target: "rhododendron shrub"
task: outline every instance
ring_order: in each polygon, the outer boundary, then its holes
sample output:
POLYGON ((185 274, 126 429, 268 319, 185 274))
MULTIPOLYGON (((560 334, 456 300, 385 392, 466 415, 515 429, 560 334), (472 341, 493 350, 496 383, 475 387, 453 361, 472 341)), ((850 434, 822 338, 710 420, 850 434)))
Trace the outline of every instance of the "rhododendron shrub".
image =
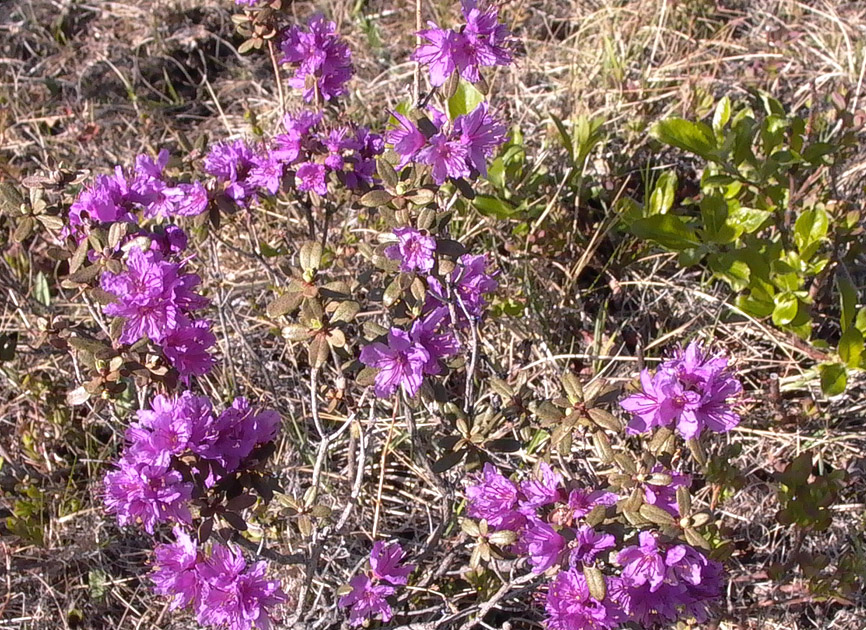
POLYGON ((351 47, 334 20, 317 13, 296 24, 278 0, 237 0, 239 33, 248 38, 241 50, 267 49, 282 100, 275 115, 205 144, 140 156, 84 183, 67 210, 60 238, 70 260, 65 286, 86 295, 99 326, 63 342, 81 358, 83 382, 68 398, 117 424, 124 445, 103 477, 104 506, 122 528, 143 531, 154 538, 149 580, 171 609, 189 609, 201 625, 243 630, 266 627, 281 614, 288 625, 399 623, 417 613, 433 625, 472 617, 479 624, 501 598, 513 596, 550 629, 649 627, 710 618, 724 588, 723 553, 712 515, 691 498, 690 490, 706 473, 706 443, 740 423, 735 401, 743 389, 730 360, 694 339, 652 370, 643 370, 624 392, 598 377, 589 386, 571 372, 560 376, 565 394, 551 399, 529 386, 514 357, 496 357, 484 340, 503 295, 511 290, 507 259, 465 224, 509 135, 508 104, 489 91, 485 75, 514 61, 514 40, 496 5, 466 0, 459 5, 462 22, 449 30, 429 22, 411 56, 417 71, 416 98, 362 121, 351 106, 354 72, 351 47), (269 298, 253 306, 270 339, 284 348, 278 362, 293 365, 290 457, 305 464, 274 473, 269 464, 283 428, 279 413, 247 398, 230 373, 223 293, 215 241, 259 264, 269 298), (386 530, 381 497, 388 454, 402 448, 401 457, 438 498, 429 510, 430 536, 386 530), (280 583, 265 558, 293 566, 291 587, 280 583), (277 219, 286 238, 278 247, 258 233, 277 219), (294 555, 274 553, 269 543, 288 539, 294 555), (364 501, 374 468, 381 477, 372 501, 364 501), (381 435, 388 435, 375 463, 370 451, 381 435), (446 605, 429 597, 464 592, 446 605), (231 239, 242 226, 250 238, 231 239), (455 587, 457 575, 474 588, 455 587))

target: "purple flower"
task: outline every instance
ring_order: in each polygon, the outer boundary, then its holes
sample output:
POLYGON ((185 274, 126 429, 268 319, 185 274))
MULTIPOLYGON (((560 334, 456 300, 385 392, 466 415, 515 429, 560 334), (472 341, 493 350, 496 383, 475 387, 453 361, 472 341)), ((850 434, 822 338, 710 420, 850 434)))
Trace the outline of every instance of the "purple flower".
POLYGON ((187 384, 191 376, 202 376, 210 371, 215 363, 215 359, 208 351, 216 342, 216 338, 210 330, 210 324, 205 321, 187 321, 182 323, 163 340, 162 348, 166 357, 187 384))
POLYGON ((540 574, 556 564, 561 554, 566 547, 566 540, 549 524, 541 521, 537 521, 526 528, 521 536, 521 548, 525 549, 534 574, 540 574))
POLYGON ((416 34, 427 40, 427 44, 420 45, 413 53, 411 59, 429 67, 430 82, 435 88, 444 84, 456 68, 455 58, 455 52, 460 43, 460 35, 453 31, 440 29, 434 22, 428 22, 428 29, 422 30, 416 34))
POLYGON ((432 165, 432 176, 437 185, 443 184, 447 178, 455 178, 468 177, 471 173, 467 161, 469 157, 469 148, 458 140, 453 140, 443 133, 438 133, 430 138, 427 145, 417 153, 417 160, 422 163, 432 165))
POLYGON ((186 504, 191 497, 192 485, 183 481, 179 472, 170 469, 165 465, 152 464, 142 461, 134 461, 124 457, 118 462, 116 469, 106 474, 104 481, 104 502, 108 512, 116 514, 119 525, 123 526, 139 522, 148 534, 153 534, 155 525, 162 522, 175 522, 191 524, 191 516, 186 504))
POLYGON ((666 572, 666 566, 656 538, 651 532, 643 531, 639 535, 639 545, 628 546, 617 554, 617 562, 623 566, 622 577, 632 585, 639 586, 645 584, 649 584, 651 592, 657 590, 663 583, 666 572))
POLYGON ((465 492, 467 503, 467 515, 473 518, 485 519, 493 530, 501 530, 506 529, 514 531, 518 530, 524 525, 526 518, 516 508, 519 497, 519 492, 516 484, 499 473, 492 464, 486 462, 480 475, 475 475, 473 479, 475 484, 466 487, 465 492))
POLYGON ((561 474, 557 473, 545 462, 539 462, 537 473, 532 477, 521 482, 520 489, 525 498, 520 502, 521 510, 525 513, 534 513, 538 508, 555 503, 563 498, 561 488, 563 479, 561 474))
POLYGON ((195 216, 200 214, 207 210, 209 202, 207 190, 201 182, 196 181, 192 183, 182 183, 170 188, 163 189, 163 194, 172 205, 171 212, 178 216, 195 216))
POLYGON ((326 167, 322 164, 311 162, 305 162, 297 168, 295 179, 298 190, 305 191, 312 191, 321 196, 327 196, 326 167))
POLYGON ((218 143, 211 148, 204 161, 204 168, 207 173, 216 177, 227 195, 240 205, 246 206, 254 198, 257 185, 250 180, 250 173, 256 166, 257 153, 244 141, 239 139, 234 141, 218 143))
POLYGON ((508 65, 511 61, 511 55, 507 46, 510 34, 507 28, 498 22, 498 9, 491 7, 483 10, 478 8, 475 0, 463 0, 463 13, 467 23, 463 28, 455 31, 440 29, 434 22, 428 22, 429 28, 416 33, 427 41, 414 51, 412 59, 429 67, 430 81, 433 86, 442 86, 456 69, 462 78, 475 84, 480 78, 480 68, 485 66, 508 65))
POLYGON ((582 525, 577 530, 575 538, 570 545, 571 549, 570 560, 571 565, 579 568, 582 565, 591 564, 600 553, 616 546, 616 542, 614 536, 610 534, 598 532, 588 525, 582 525))
POLYGON ((390 259, 400 261, 400 271, 407 272, 412 272, 416 271, 427 272, 433 268, 434 262, 434 253, 436 249, 436 240, 424 231, 420 231, 410 227, 397 227, 393 232, 398 240, 397 244, 385 248, 385 255, 390 259))
POLYGON ((452 333, 441 330, 450 322, 450 318, 447 307, 439 307, 413 323, 410 333, 412 341, 424 348, 430 356, 422 371, 426 375, 432 375, 439 374, 442 370, 439 362, 443 359, 455 355, 459 352, 460 346, 458 341, 452 333))
POLYGON ((661 364, 652 377, 647 369, 640 374, 641 390, 620 402, 621 407, 633 416, 627 428, 628 433, 635 434, 649 431, 656 427, 675 424, 677 431, 686 439, 699 437, 706 427, 715 432, 727 432, 739 423, 740 418, 731 408, 728 401, 743 391, 740 382, 729 370, 727 360, 719 356, 711 356, 693 342, 685 350, 678 351, 674 358, 661 364))
POLYGON ((348 46, 336 33, 336 23, 326 21, 322 15, 315 15, 308 23, 308 31, 295 25, 285 32, 280 46, 284 56, 281 63, 297 65, 294 77, 288 82, 292 87, 304 90, 303 95, 307 103, 316 100, 316 92, 326 101, 346 93, 345 85, 354 73, 351 61, 351 53, 348 46))
MULTIPOLYGON (((702 553, 687 545, 675 545, 664 551, 647 549, 642 561, 636 553, 634 562, 645 562, 647 557, 652 557, 651 564, 656 565, 663 552, 664 581, 645 579, 647 571, 642 569, 636 576, 624 570, 621 579, 611 584, 610 593, 611 597, 633 621, 647 627, 655 627, 661 624, 673 622, 683 615, 695 617, 700 624, 708 620, 707 607, 721 596, 723 587, 722 568, 720 564, 706 558, 702 553)), ((651 572, 656 573, 657 566, 651 572)), ((636 549, 632 547, 624 551, 636 549)))
POLYGON ((608 592, 610 600, 616 604, 627 616, 627 620, 644 628, 655 628, 661 625, 675 622, 679 618, 678 608, 684 594, 684 589, 679 585, 663 584, 654 591, 648 582, 637 585, 624 578, 613 578, 608 581, 608 592))
POLYGON ((558 573, 548 589, 545 606, 548 617, 546 626, 550 630, 606 630, 616 627, 621 620, 621 615, 615 606, 607 600, 600 601, 592 597, 584 575, 573 568, 558 573))
POLYGON ((88 234, 91 226, 122 221, 136 223, 136 218, 133 213, 137 207, 134 197, 122 169, 118 165, 113 176, 100 175, 87 187, 81 192, 75 202, 70 206, 67 224, 60 235, 64 238, 73 234, 79 241, 88 234))
POLYGON ((212 428, 215 438, 197 451, 205 458, 218 461, 228 473, 237 470, 244 459, 249 456, 257 445, 272 441, 277 435, 280 425, 280 416, 276 411, 270 410, 259 411, 251 407, 247 399, 240 396, 234 400, 231 407, 227 408, 214 422, 212 428))
POLYGON ((347 188, 354 190, 373 185, 375 181, 375 177, 377 170, 376 156, 381 155, 384 151, 384 140, 380 135, 373 133, 363 127, 358 127, 355 131, 355 143, 358 147, 345 157, 345 163, 343 170, 339 172, 341 179, 347 188))
POLYGON ((674 417, 674 413, 668 401, 668 394, 667 390, 670 379, 666 374, 658 372, 654 378, 647 368, 640 372, 641 391, 626 398, 619 403, 621 407, 634 416, 627 428, 627 432, 632 435, 649 431, 658 426, 662 426, 669 423, 674 417))
POLYGON ((678 580, 685 590, 685 594, 682 599, 682 604, 686 613, 696 618, 699 623, 704 623, 708 620, 707 606, 718 600, 722 597, 724 585, 723 580, 723 568, 721 564, 707 558, 700 552, 690 546, 678 546, 669 550, 665 561, 669 568, 669 574, 678 580))
POLYGON ((470 43, 470 47, 474 49, 470 54, 479 60, 479 65, 491 66, 496 65, 504 66, 512 63, 512 56, 508 46, 508 41, 511 37, 511 33, 505 25, 499 22, 498 10, 495 6, 484 9, 479 8, 477 0, 462 0, 462 12, 467 24, 463 32, 464 36, 470 43))
MULTIPOLYGON (((464 254, 460 258, 456 267, 452 274, 452 281, 462 304, 471 317, 480 317, 486 304, 485 295, 494 292, 498 287, 498 282, 495 278, 496 273, 487 273, 488 262, 485 254, 477 255, 464 254)), ((463 310, 458 303, 457 310, 459 320, 463 310)))
POLYGON ((600 505, 610 506, 615 504, 619 497, 614 493, 600 490, 589 492, 580 488, 576 488, 569 493, 567 503, 569 508, 575 519, 581 518, 587 515, 595 506, 600 505))
POLYGON ((423 378, 423 371, 430 358, 428 351, 418 343, 414 342, 406 332, 392 327, 388 335, 388 345, 378 342, 368 344, 361 350, 360 361, 368 366, 380 369, 375 378, 375 394, 382 398, 391 397, 399 385, 408 396, 414 397, 420 388, 423 378))
POLYGON ((393 145, 393 149, 402 157, 396 169, 400 170, 408 164, 427 143, 427 139, 418 129, 412 120, 396 111, 392 111, 391 114, 398 122, 398 126, 390 130, 386 133, 386 141, 393 145))
POLYGON ((180 405, 178 400, 174 400, 158 394, 151 400, 151 409, 142 409, 137 412, 137 422, 132 423, 126 433, 126 437, 130 445, 124 456, 127 460, 152 464, 168 467, 172 457, 184 453, 189 447, 196 418, 178 412, 180 405))
POLYGON ((392 609, 385 598, 395 593, 395 589, 390 586, 373 583, 367 575, 356 575, 350 580, 349 584, 352 588, 351 592, 341 597, 337 605, 342 608, 351 607, 349 620, 352 625, 359 626, 363 624, 366 619, 372 619, 375 615, 384 623, 389 622, 393 615, 392 609))
POLYGON ((276 194, 280 188, 284 172, 284 164, 272 154, 263 156, 255 156, 254 161, 254 165, 250 171, 248 181, 253 186, 266 189, 272 195, 276 194))
POLYGON ((170 610, 185 607, 198 600, 199 594, 199 579, 197 571, 197 567, 200 560, 196 544, 183 529, 176 526, 173 530, 176 539, 175 543, 157 545, 154 550, 154 562, 150 577, 154 584, 154 592, 171 598, 170 610))
POLYGON ((250 630, 254 628, 261 630, 267 630, 270 625, 267 609, 287 600, 276 579, 272 581, 265 579, 266 563, 260 561, 248 568, 240 552, 231 550, 223 545, 215 544, 210 557, 199 566, 199 573, 203 583, 202 594, 197 609, 198 622, 204 625, 225 625, 231 630, 250 630))
POLYGON ((398 566, 405 556, 401 546, 397 542, 386 546, 381 540, 374 543, 370 558, 371 571, 372 575, 376 580, 389 582, 394 585, 406 585, 409 575, 414 570, 415 565, 398 566))
POLYGON ((181 228, 175 225, 167 225, 160 231, 148 233, 142 232, 142 235, 148 236, 151 240, 151 249, 157 251, 162 257, 169 257, 181 253, 187 248, 188 240, 186 234, 181 228))
POLYGON ((668 372, 672 374, 685 385, 700 388, 704 387, 728 368, 728 361, 723 355, 710 355, 706 349, 702 348, 699 342, 691 341, 685 349, 679 348, 675 351, 674 357, 661 365, 660 370, 668 372))
POLYGON ((318 141, 314 140, 312 130, 321 122, 323 115, 320 111, 316 113, 304 110, 299 112, 295 115, 286 114, 282 122, 287 133, 277 135, 273 139, 274 147, 271 151, 271 156, 285 164, 293 164, 305 152, 312 148, 318 141))
POLYGON ((460 141, 467 149, 467 160, 480 174, 486 177, 487 173, 486 159, 494 154, 496 150, 506 139, 506 128, 489 113, 487 104, 482 102, 471 113, 457 117, 454 123, 454 132, 459 135, 460 141))
POLYGON ((103 309, 106 314, 126 319, 120 339, 121 343, 132 343, 146 336, 158 344, 182 322, 183 312, 204 308, 208 304, 208 300, 194 293, 193 289, 201 282, 197 275, 180 273, 181 265, 163 260, 160 254, 152 250, 144 252, 136 246, 129 253, 127 270, 119 274, 104 272, 101 278, 101 285, 104 290, 115 295, 118 301, 107 304, 103 309))

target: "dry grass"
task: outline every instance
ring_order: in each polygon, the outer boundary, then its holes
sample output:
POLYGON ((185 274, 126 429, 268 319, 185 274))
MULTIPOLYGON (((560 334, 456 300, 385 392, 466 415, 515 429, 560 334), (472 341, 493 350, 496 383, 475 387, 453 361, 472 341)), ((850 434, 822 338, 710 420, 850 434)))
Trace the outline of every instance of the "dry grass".
MULTIPOLYGON (((785 559, 796 541, 776 523, 773 474, 806 448, 818 454, 823 465, 850 473, 830 531, 808 538, 803 548, 829 554, 832 564, 864 553, 866 445, 862 381, 853 383, 845 397, 828 402, 809 376, 814 357, 768 324, 732 315, 728 290, 678 266, 670 256, 642 252, 621 242, 608 209, 587 207, 554 184, 539 191, 537 203, 551 209, 532 247, 523 248, 506 225, 475 215, 462 231, 498 254, 506 293, 526 302, 525 317, 492 321, 484 333, 482 352, 498 373, 545 396, 557 395, 556 375, 566 366, 584 375, 626 382, 637 370, 636 342, 648 358, 658 357, 681 337, 713 339, 735 358, 748 387, 743 426, 727 438, 743 448, 736 460, 745 484, 719 511, 735 550, 721 628, 858 629, 866 628, 866 600, 862 593, 849 602, 823 602, 809 596, 799 575, 776 582, 766 576, 769 564, 785 559), (773 373, 785 384, 781 400, 768 395, 773 373)), ((719 95, 743 96, 753 89, 766 89, 797 110, 825 91, 842 88, 856 107, 866 107, 866 4, 859 2, 649 0, 644 2, 512 0, 504 13, 524 42, 525 52, 513 68, 498 72, 493 83, 502 112, 522 128, 537 168, 561 173, 562 156, 549 115, 601 117, 607 138, 586 166, 585 180, 640 196, 642 172, 665 165, 666 156, 651 155, 645 138, 648 125, 664 115, 705 116, 719 95)), ((249 131, 248 110, 267 128, 280 116, 271 68, 265 57, 237 55, 229 1, 160 0, 118 1, 16 0, 0 6, 0 180, 13 181, 57 164, 96 171, 202 134, 217 138, 249 131)), ((95 494, 103 470, 122 440, 116 417, 55 412, 81 375, 65 353, 31 345, 46 308, 35 302, 32 283, 45 262, 34 249, 28 282, 17 280, 6 259, 0 266, 0 330, 22 333, 19 358, 0 383, 0 513, 6 515, 28 486, 43 494, 44 544, 30 546, 0 527, 0 628, 190 628, 192 617, 172 612, 150 593, 143 577, 149 542, 105 518, 95 494)), ((224 369, 201 385, 217 401, 239 392, 281 411, 285 426, 274 467, 287 491, 302 489, 312 471, 315 445, 307 442, 307 374, 298 362, 303 353, 274 336, 262 308, 285 275, 250 256, 259 237, 280 243, 305 227, 258 213, 253 234, 250 225, 230 225, 198 252, 212 295, 224 369)), ((340 537, 325 544, 311 592, 322 614, 311 627, 340 627, 331 592, 351 576, 377 530, 423 547, 428 536, 441 534, 456 541, 455 551, 425 567, 416 596, 429 607, 443 606, 435 587, 443 575, 455 577, 467 563, 459 532, 437 530, 447 498, 412 457, 413 445, 402 424, 382 407, 362 398, 358 407, 368 459, 353 513, 340 537)), ((322 2, 352 43, 358 73, 349 109, 372 124, 410 93, 413 2, 322 2)), ((325 501, 339 511, 355 485, 357 435, 336 440, 325 476, 325 501)), ((307 548, 278 506, 262 518, 273 552, 295 554, 307 548)), ((70 295, 59 294, 50 311, 74 321, 90 317, 70 295)), ((846 165, 842 184, 853 194, 863 189, 865 160, 846 165)), ((275 564, 277 573, 293 593, 304 583, 299 567, 275 564)), ((430 18, 447 23, 457 9, 440 0, 425 9, 430 18)), ((452 604, 475 596, 468 584, 456 581, 452 604)), ((417 418, 423 436, 436 432, 440 418, 417 418)), ((295 3, 291 9, 302 18, 312 11, 311 3, 295 3)), ((530 612, 507 603, 516 625, 530 612)), ((325 383, 321 399, 335 392, 325 383)), ((343 420, 338 410, 326 422, 343 420)))

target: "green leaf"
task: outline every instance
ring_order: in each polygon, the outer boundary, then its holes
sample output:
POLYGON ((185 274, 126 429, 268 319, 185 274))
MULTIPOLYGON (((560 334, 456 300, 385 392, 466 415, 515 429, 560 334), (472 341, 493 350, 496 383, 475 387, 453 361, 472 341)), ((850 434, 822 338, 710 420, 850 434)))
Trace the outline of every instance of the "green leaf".
POLYGON ((563 146, 566 150, 572 163, 574 163, 574 147, 572 139, 562 120, 553 114, 550 114, 551 119, 554 123, 557 129, 563 146))
POLYGON ((700 243, 695 234, 694 230, 686 225, 683 218, 670 214, 659 214, 639 219, 629 226, 630 231, 639 238, 653 241, 666 248, 679 251, 690 247, 698 247, 700 243))
POLYGON ((730 226, 738 228, 747 233, 751 233, 757 231, 773 214, 769 211, 752 208, 735 206, 729 209, 728 217, 727 221, 730 226))
POLYGON ((450 97, 447 102, 447 107, 449 118, 453 121, 457 116, 465 115, 473 111, 479 104, 485 100, 484 95, 471 84, 461 80, 453 96, 450 97))
POLYGON ((482 215, 498 219, 508 219, 513 217, 519 213, 519 210, 510 203, 492 195, 478 194, 473 201, 473 204, 479 211, 482 215))
POLYGON ((738 238, 742 231, 738 227, 733 227, 727 222, 728 216, 728 202, 720 195, 716 194, 704 195, 700 203, 701 215, 704 225, 703 236, 708 242, 723 244, 731 243, 738 238))
POLYGON ((808 146, 802 151, 802 158, 814 166, 818 166, 826 161, 822 159, 827 155, 830 154, 837 150, 837 145, 830 143, 818 142, 808 146))
POLYGON ((319 242, 307 241, 301 247, 299 253, 299 259, 302 269, 306 272, 317 271, 320 267, 323 251, 322 246, 319 242))
POLYGON ((792 322, 796 316, 798 311, 798 299, 792 292, 784 292, 776 295, 774 299, 774 307, 772 315, 772 320, 775 325, 779 326, 783 326, 792 322))
POLYGON ((731 103, 729 97, 725 96, 718 102, 713 116, 712 127, 716 134, 721 134, 725 125, 727 124, 731 116, 731 103))
POLYGON ((657 180, 649 201, 649 215, 662 214, 666 214, 673 206, 677 182, 677 177, 675 171, 666 171, 657 180))
POLYGON ((840 319, 840 323, 844 333, 854 321, 856 316, 857 296, 856 289, 848 276, 840 273, 836 275, 836 282, 840 297, 841 314, 840 319))
POLYGON ((650 134, 661 142, 694 153, 707 160, 712 161, 717 160, 717 144, 712 129, 703 123, 689 121, 684 119, 674 118, 657 122, 651 129, 650 134))
POLYGON ((369 192, 362 196, 360 200, 361 205, 368 207, 378 207, 386 205, 392 200, 392 195, 386 191, 381 189, 377 189, 369 192))
POLYGON ((857 328, 852 326, 847 329, 842 335, 839 341, 838 348, 839 356, 846 365, 851 368, 855 368, 859 366, 864 347, 864 339, 863 335, 857 328))
POLYGON ((503 157, 497 157, 488 166, 486 179, 494 185, 498 189, 504 189, 506 181, 505 178, 505 162, 503 157))
POLYGON ((834 396, 844 392, 847 385, 847 370, 844 365, 836 363, 823 364, 818 366, 820 376, 821 386, 823 393, 828 396, 834 396))
POLYGON ((40 271, 36 276, 33 288, 33 295, 36 300, 45 306, 50 306, 51 300, 50 288, 46 277, 44 273, 40 271))
MULTIPOLYGON (((815 207, 804 211, 797 218, 794 229, 794 240, 798 250, 802 253, 812 244, 821 240, 826 236, 829 225, 829 218, 825 210, 820 207, 815 207)), ((804 260, 812 257, 803 255, 804 260)))

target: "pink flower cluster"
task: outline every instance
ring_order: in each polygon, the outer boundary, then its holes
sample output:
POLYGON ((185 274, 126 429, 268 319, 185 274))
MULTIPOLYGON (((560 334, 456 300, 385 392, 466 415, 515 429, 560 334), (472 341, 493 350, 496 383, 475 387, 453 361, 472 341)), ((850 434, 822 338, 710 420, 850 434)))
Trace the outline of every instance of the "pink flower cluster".
POLYGON ((140 524, 147 532, 153 534, 157 523, 174 522, 190 525, 192 521, 189 505, 194 489, 193 478, 189 477, 190 465, 198 470, 200 481, 209 488, 228 475, 244 468, 244 462, 257 447, 274 440, 279 431, 280 417, 274 410, 254 410, 245 398, 236 398, 229 408, 216 416, 209 399, 186 392, 173 398, 158 395, 153 398, 150 408, 137 411, 137 420, 126 432, 127 446, 115 467, 104 479, 104 502, 108 511, 115 514, 120 525, 140 524))
POLYGON ((370 571, 355 576, 349 581, 350 592, 342 596, 338 603, 339 607, 350 609, 350 624, 357 626, 361 625, 376 616, 385 624, 394 616, 388 598, 396 593, 396 586, 405 585, 409 576, 414 569, 415 565, 402 565, 405 555, 399 543, 386 544, 378 540, 373 546, 370 557, 370 571))
MULTIPOLYGON (((387 334, 386 343, 379 341, 368 344, 361 350, 360 361, 364 364, 378 369, 375 379, 375 394, 383 398, 391 397, 399 387, 411 398, 419 392, 424 376, 440 374, 443 370, 441 361, 458 353, 460 345, 453 328, 468 323, 467 317, 480 318, 486 303, 485 295, 496 290, 498 284, 493 273, 487 272, 487 258, 482 255, 476 256, 465 254, 459 260, 443 287, 443 280, 431 275, 427 277, 428 295, 420 316, 407 332, 393 326, 387 334)), ((401 266, 415 268, 432 267, 430 245, 420 233, 409 228, 398 228, 398 245, 386 248, 386 254, 401 261, 401 266)))
POLYGON ((212 369, 214 361, 208 350, 216 341, 207 321, 192 319, 192 312, 206 307, 210 301, 194 292, 200 281, 199 275, 183 273, 183 263, 171 262, 157 249, 142 250, 138 246, 130 248, 127 260, 127 269, 120 273, 102 272, 101 288, 114 296, 116 300, 103 307, 105 314, 125 319, 120 339, 121 343, 132 344, 145 337, 160 345, 165 356, 183 378, 203 375, 212 369))
POLYGON ((391 113, 398 120, 398 126, 387 132, 386 139, 401 157, 398 169, 413 161, 431 166, 433 179, 437 185, 441 185, 449 178, 460 178, 478 174, 486 177, 487 171, 486 161, 506 139, 506 127, 492 115, 486 102, 482 102, 470 113, 456 117, 452 125, 443 114, 434 108, 427 108, 434 132, 428 138, 411 119, 396 112, 391 113))
POLYGON ((307 27, 293 26, 284 33, 280 46, 283 53, 282 63, 292 65, 296 72, 289 82, 291 87, 303 90, 303 97, 308 102, 322 100, 329 101, 346 93, 345 85, 354 74, 349 46, 336 34, 336 23, 327 22, 322 15, 316 15, 309 20, 307 27))
POLYGON ((509 47, 510 33, 506 26, 499 22, 498 9, 494 7, 483 7, 475 0, 462 0, 462 11, 466 24, 457 29, 451 30, 442 29, 432 22, 428 22, 429 28, 417 33, 428 42, 418 47, 412 55, 412 59, 428 66, 431 85, 442 86, 456 70, 464 80, 474 83, 481 79, 480 68, 485 67, 510 65, 512 57, 509 47))
MULTIPOLYGON (((553 630, 573 630, 585 628, 616 628, 626 623, 637 623, 642 627, 653 628, 687 617, 707 620, 707 606, 720 597, 722 586, 721 566, 690 546, 665 541, 650 531, 639 532, 639 545, 625 546, 615 557, 615 563, 606 562, 610 552, 624 543, 622 530, 592 527, 583 520, 596 506, 612 506, 620 500, 616 494, 602 490, 565 489, 562 476, 542 462, 537 475, 516 484, 488 464, 466 489, 467 515, 487 522, 490 531, 508 530, 518 534, 511 551, 526 558, 533 573, 555 573, 546 595, 547 627, 553 630), (584 567, 604 568, 608 573, 604 578, 607 594, 601 602, 591 595, 583 571, 584 567)), ((644 491, 647 501, 680 518, 676 503, 669 500, 670 487, 646 485, 644 491)), ((686 477, 674 475, 675 485, 687 483, 686 477)))
POLYGON ((717 433, 726 433, 739 424, 740 417, 731 407, 730 400, 740 394, 743 386, 730 369, 728 359, 720 355, 712 355, 697 342, 692 342, 684 349, 679 349, 673 358, 662 363, 653 376, 646 368, 640 373, 641 391, 621 401, 620 406, 634 417, 627 427, 630 434, 644 433, 661 426, 674 425, 678 433, 685 439, 698 438, 706 428, 717 433))
POLYGON ((156 160, 144 155, 137 156, 134 169, 129 174, 120 166, 116 166, 113 175, 100 175, 82 191, 69 210, 68 222, 60 236, 72 236, 79 242, 88 235, 92 227, 107 226, 116 222, 125 222, 138 227, 138 213, 144 218, 164 218, 174 216, 192 216, 202 213, 207 209, 208 197, 206 190, 201 182, 186 183, 172 180, 164 174, 169 158, 168 151, 161 150, 156 160))
POLYGON ((272 195, 292 187, 301 192, 311 191, 321 196, 328 195, 328 176, 333 174, 334 180, 349 190, 361 190, 374 186, 376 170, 375 158, 383 152, 384 146, 381 137, 360 126, 344 125, 328 128, 323 125, 323 114, 305 111, 292 115, 286 115, 283 121, 285 132, 273 137, 268 144, 260 148, 254 148, 242 140, 221 143, 212 147, 205 160, 205 170, 216 178, 216 186, 238 204, 244 206, 257 199, 261 189, 272 195))
POLYGON ((154 551, 154 561, 150 577, 157 593, 171 598, 170 610, 192 606, 201 625, 226 627, 230 630, 267 630, 270 626, 268 609, 287 600, 278 580, 266 580, 266 562, 258 562, 249 567, 239 551, 215 542, 211 544, 210 553, 206 554, 182 528, 174 527, 175 542, 157 545, 154 551))
MULTIPOLYGON (((137 524, 153 535, 157 524, 171 522, 190 527, 194 521, 190 506, 193 497, 202 495, 225 479, 256 464, 256 449, 275 439, 279 431, 280 417, 274 410, 254 410, 245 398, 238 398, 219 415, 215 414, 209 399, 186 392, 173 398, 157 395, 152 399, 151 408, 138 411, 137 420, 126 430, 127 446, 114 469, 105 475, 103 500, 107 511, 115 514, 121 526, 137 524)), ((240 552, 214 542, 207 557, 183 528, 176 525, 174 529, 176 543, 157 545, 152 577, 156 592, 172 598, 172 609, 193 605, 200 624, 226 627, 232 630, 268 629, 269 621, 266 609, 285 600, 278 582, 265 580, 266 564, 261 561, 248 568, 240 552)))

